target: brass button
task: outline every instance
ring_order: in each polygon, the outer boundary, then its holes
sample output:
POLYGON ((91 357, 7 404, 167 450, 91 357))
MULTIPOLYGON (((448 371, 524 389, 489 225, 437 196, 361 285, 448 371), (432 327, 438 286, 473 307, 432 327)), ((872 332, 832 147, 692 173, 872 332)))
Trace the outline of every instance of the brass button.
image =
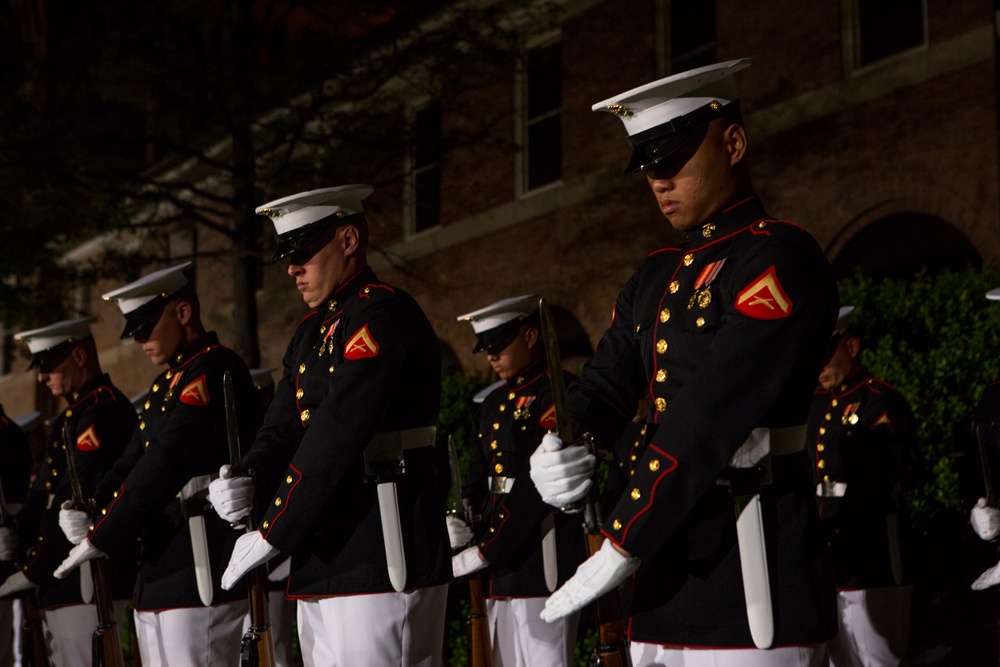
POLYGON ((291 484, 293 480, 293 477, 290 475, 289 474, 286 478, 286 483, 291 484))
POLYGON ((764 229, 766 226, 766 222, 762 221, 761 221, 758 226, 759 229, 764 229))
POLYGON ((617 519, 613 521, 612 526, 614 530, 620 530, 622 526, 621 522, 617 519))
POLYGON ((641 329, 641 325, 637 325, 635 329, 635 332, 638 333, 641 329))
POLYGON ((668 308, 664 308, 664 309, 660 311, 659 318, 661 322, 666 323, 670 318, 670 312, 668 308))
POLYGON ((495 533, 495 527, 491 526, 489 529, 490 534, 491 533, 495 533))
POLYGON ((305 372, 306 368, 306 366, 303 362, 299 367, 299 372, 300 374, 305 372))
POLYGON ((328 370, 329 373, 333 373, 334 371, 334 366, 330 366, 328 370))
POLYGON ((504 412, 506 407, 505 404, 501 404, 498 409, 499 409, 500 412, 504 412))
POLYGON ((825 467, 825 461, 821 458, 817 463, 817 467, 820 469, 824 469, 825 467))
POLYGON ((148 399, 146 402, 145 400, 144 407, 145 409, 149 409, 151 404, 151 403, 148 399))
POLYGON ((668 347, 668 342, 664 339, 659 339, 656 343, 656 350, 658 354, 663 354, 667 351, 668 347))
POLYGON ((140 422, 139 426, 140 430, 144 430, 146 427, 146 425, 144 421, 140 421, 140 422))
POLYGON ((73 415, 73 411, 71 409, 67 409, 65 412, 65 417, 69 418, 70 417, 73 415))
POLYGON ((277 498, 275 498, 274 504, 276 507, 280 507, 282 503, 282 499, 279 497, 277 498))
POLYGON ((683 263, 686 267, 692 264, 694 260, 694 256, 692 253, 688 253, 684 255, 683 259, 683 263))
POLYGON ((152 392, 158 392, 159 388, 159 384, 158 383, 154 383, 152 386, 152 392))
POLYGON ((504 469, 502 464, 496 464, 495 467, 495 472, 498 474, 502 473, 504 469))
POLYGON ((164 376, 167 380, 171 379, 173 375, 172 371, 167 371, 164 376))
POLYGON ((660 463, 658 459, 653 459, 649 464, 649 469, 654 472, 658 471, 660 467, 660 463))
POLYGON ((303 410, 300 415, 300 420, 304 423, 308 422, 310 418, 310 411, 308 410, 303 410))
POLYGON ((107 513, 107 508, 102 508, 101 513, 102 515, 106 515, 107 513))
POLYGON ((633 488, 630 495, 633 500, 637 500, 641 498, 641 493, 640 489, 636 487, 637 488, 633 488))
POLYGON ((830 404, 834 407, 835 407, 839 404, 838 403, 837 399, 833 399, 830 404))
POLYGON ((262 525, 262 526, 265 530, 270 526, 269 521, 267 521, 265 520, 262 525))
POLYGON ((673 280, 669 285, 669 292, 671 293, 675 293, 679 290, 680 286, 680 285, 679 281, 675 280, 673 280))
POLYGON ((498 448, 498 444, 496 440, 495 440, 490 443, 490 445, 491 449, 495 450, 498 448))
POLYGON ((825 451, 825 446, 822 444, 818 444, 817 446, 817 450, 818 452, 822 452, 825 451))
POLYGON ((820 427, 819 429, 819 433, 820 435, 824 435, 826 432, 826 431, 825 427, 820 427))
POLYGON ((829 475, 824 475, 823 480, 825 483, 829 483, 830 482, 830 478, 829 475))
POLYGON ((505 519, 506 517, 506 515, 502 512, 498 514, 498 518, 501 519, 505 519))
POLYGON ((636 454, 632 454, 631 456, 630 454, 630 460, 634 462, 635 461, 637 460, 637 456, 636 454))
POLYGON ((498 430, 500 427, 499 423, 494 423, 493 425, 493 429, 496 430, 498 430))
POLYGON ((824 420, 831 420, 832 418, 831 413, 826 413, 824 418, 826 419, 824 420))
POLYGON ((508 395, 508 399, 511 400, 515 399, 516 395, 514 392, 510 392, 508 395))
POLYGON ((704 326, 705 324, 705 319, 702 317, 698 317, 696 320, 696 326, 700 328, 704 326))
POLYGON ((296 392, 296 397, 297 399, 301 399, 304 395, 304 391, 301 387, 296 392))
POLYGON ((113 498, 117 498, 120 492, 116 491, 114 492, 113 493, 113 498))
POLYGON ((666 369, 661 368, 657 372, 655 376, 655 381, 661 383, 665 381, 668 377, 668 373, 666 369))
POLYGON ((666 410, 667 406, 667 401, 662 397, 658 397, 655 402, 656 409, 658 412, 662 412, 666 410))

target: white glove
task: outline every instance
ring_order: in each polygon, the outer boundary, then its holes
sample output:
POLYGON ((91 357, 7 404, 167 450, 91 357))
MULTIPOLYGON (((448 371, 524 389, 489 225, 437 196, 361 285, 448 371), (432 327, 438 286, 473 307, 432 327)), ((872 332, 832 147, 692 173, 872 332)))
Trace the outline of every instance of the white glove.
POLYGON ((452 557, 453 576, 458 578, 480 570, 490 565, 482 556, 477 547, 469 547, 452 557))
POLYGON ((592 475, 596 465, 596 457, 588 452, 587 448, 581 445, 564 446, 561 440, 554 432, 544 435, 541 443, 530 458, 530 477, 544 502, 555 507, 563 507, 584 497, 593 484, 592 475))
POLYGON ((978 591, 987 589, 1000 583, 1000 561, 998 563, 985 571, 971 584, 971 589, 978 591))
POLYGON ((221 585, 224 590, 230 590, 247 572, 264 563, 281 552, 267 542, 258 530, 242 535, 236 542, 228 566, 222 576, 221 585))
POLYGON ((89 539, 85 539, 71 549, 67 557, 53 573, 56 578, 63 579, 71 572, 87 561, 101 557, 106 557, 106 554, 101 551, 90 543, 89 539))
POLYGON ((470 526, 466 522, 454 515, 446 515, 446 521, 450 542, 452 549, 458 549, 466 546, 473 540, 473 532, 470 526))
POLYGON ((605 540, 600 550, 581 564, 573 576, 549 597, 540 616, 547 622, 552 622, 580 610, 589 602, 614 589, 638 569, 640 562, 638 558, 625 556, 618 551, 610 540, 605 540))
POLYGON ((268 580, 272 582, 277 582, 282 581, 288 578, 290 574, 291 557, 288 557, 269 572, 267 576, 268 580))
POLYGON ((16 534, 10 527, 0 527, 0 560, 13 560, 16 554, 17 540, 16 534))
POLYGON ((23 591, 30 589, 33 585, 21 571, 17 571, 9 576, 0 585, 0 597, 23 591))
POLYGON ((68 540, 73 544, 78 544, 87 537, 91 523, 91 519, 87 513, 81 510, 73 509, 73 502, 70 500, 66 500, 61 505, 58 522, 60 527, 68 540))
POLYGON ((219 478, 212 481, 209 486, 209 499, 213 507, 220 517, 229 522, 234 523, 249 513, 252 507, 253 499, 253 481, 252 477, 240 476, 234 477, 230 475, 230 465, 222 465, 219 478))
POLYGON ((1000 533, 1000 510, 987 506, 985 498, 980 498, 972 509, 970 515, 970 521, 975 532, 983 541, 991 541, 997 538, 1000 533))

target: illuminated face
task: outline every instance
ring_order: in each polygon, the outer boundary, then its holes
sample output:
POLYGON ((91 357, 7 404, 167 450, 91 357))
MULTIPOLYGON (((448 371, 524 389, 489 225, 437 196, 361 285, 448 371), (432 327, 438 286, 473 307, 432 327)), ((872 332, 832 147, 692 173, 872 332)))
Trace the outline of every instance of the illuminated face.
POLYGON ((173 302, 166 305, 154 327, 149 332, 141 331, 134 336, 135 342, 141 345, 144 352, 154 364, 159 365, 167 363, 183 346, 187 341, 183 323, 178 309, 183 302, 173 302))
POLYGON ((702 225, 732 200, 737 185, 731 168, 743 157, 741 152, 734 158, 734 138, 743 141, 742 128, 717 120, 709 124, 705 137, 696 148, 681 149, 677 154, 646 170, 647 179, 661 211, 673 227, 679 230, 687 230, 702 225), (739 137, 733 137, 734 128, 739 128, 739 137))
POLYGON ((534 361, 532 340, 537 340, 537 335, 531 337, 531 333, 538 330, 530 328, 519 333, 517 337, 508 345, 499 351, 487 350, 487 358, 492 368, 502 380, 507 380, 526 370, 534 361))
POLYGON ((339 287, 351 277, 348 273, 348 254, 342 237, 349 227, 345 226, 339 228, 333 238, 317 249, 312 247, 294 252, 289 259, 288 274, 295 279, 296 287, 300 292, 305 303, 311 307, 316 307, 330 299, 339 287))

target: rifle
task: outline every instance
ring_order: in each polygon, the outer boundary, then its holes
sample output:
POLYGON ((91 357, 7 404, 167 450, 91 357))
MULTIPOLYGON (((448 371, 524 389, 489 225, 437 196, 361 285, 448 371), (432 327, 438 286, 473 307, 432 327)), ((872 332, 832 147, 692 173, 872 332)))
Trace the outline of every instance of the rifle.
MULTIPOLYGON (((272 629, 269 620, 267 569, 265 565, 259 565, 250 572, 250 585, 248 595, 250 626, 241 639, 240 654, 240 665, 246 667, 274 667, 276 662, 272 629)), ((235 405, 235 394, 230 373, 227 369, 223 377, 224 400, 230 461, 230 472, 234 477, 241 474, 241 452, 239 438, 239 430, 235 405)), ((252 508, 243 521, 247 533, 255 531, 252 508)))
MULTIPOLYGON (((121 633, 115 617, 114 600, 104 558, 98 558, 90 562, 90 574, 93 582, 94 598, 98 619, 98 624, 92 635, 92 667, 124 667, 124 660, 121 642, 121 633)), ((91 517, 95 516, 96 510, 93 499, 85 498, 75 463, 74 444, 69 419, 63 422, 63 436, 67 462, 67 475, 71 490, 72 509, 83 510, 91 517)), ((85 572, 81 569, 80 576, 86 576, 85 572)))
MULTIPOLYGON (((470 650, 470 667, 492 667, 492 650, 489 632, 488 621, 481 573, 475 572, 468 575, 470 598, 470 612, 468 617, 470 650)), ((461 516, 471 528, 474 522, 474 512, 466 500, 462 498, 462 488, 457 450, 452 435, 448 436, 448 444, 453 500, 453 514, 461 516)))
POLYGON ((984 481, 986 505, 989 507, 996 507, 996 500, 993 489, 992 480, 992 471, 990 466, 986 442, 984 438, 982 425, 976 423, 976 434, 979 453, 984 481))
MULTIPOLYGON (((599 642, 592 655, 590 664, 605 667, 631 667, 631 659, 617 590, 611 590, 594 601, 594 608, 598 630, 599 642)), ((544 299, 540 299, 539 306, 542 333, 556 418, 556 432, 564 443, 574 442, 573 431, 569 419, 567 396, 556 330, 552 315, 544 299)), ((582 508, 584 532, 589 556, 596 554, 600 549, 605 538, 599 531, 603 520, 595 484, 585 497, 582 508)), ((584 437, 583 442, 593 452, 593 441, 584 437)))

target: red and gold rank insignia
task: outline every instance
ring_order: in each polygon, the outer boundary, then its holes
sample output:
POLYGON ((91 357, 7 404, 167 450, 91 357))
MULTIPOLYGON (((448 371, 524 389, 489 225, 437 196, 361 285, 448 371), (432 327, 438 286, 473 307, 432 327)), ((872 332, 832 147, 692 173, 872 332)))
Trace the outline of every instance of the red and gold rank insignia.
POLYGON ((894 431, 894 426, 887 412, 884 412, 874 423, 872 427, 873 429, 880 426, 886 426, 894 431))
POLYGON ((771 266, 738 294, 735 306, 743 314, 756 319, 779 319, 787 316, 791 313, 792 302, 783 289, 778 279, 774 266, 771 266))
POLYGON ((204 375, 186 385, 180 394, 179 400, 186 404, 196 406, 204 406, 210 404, 210 398, 208 393, 206 380, 204 375))
POLYGON ((94 451, 100 448, 101 442, 94 425, 92 424, 77 436, 76 445, 77 449, 87 452, 94 451))
POLYGON ((344 356, 346 359, 353 360, 364 358, 368 358, 376 356, 379 350, 379 346, 372 336, 368 328, 367 323, 346 342, 344 356))
POLYGON ((551 429, 556 427, 556 414, 555 405, 550 405, 539 418, 539 425, 547 429, 551 429))

